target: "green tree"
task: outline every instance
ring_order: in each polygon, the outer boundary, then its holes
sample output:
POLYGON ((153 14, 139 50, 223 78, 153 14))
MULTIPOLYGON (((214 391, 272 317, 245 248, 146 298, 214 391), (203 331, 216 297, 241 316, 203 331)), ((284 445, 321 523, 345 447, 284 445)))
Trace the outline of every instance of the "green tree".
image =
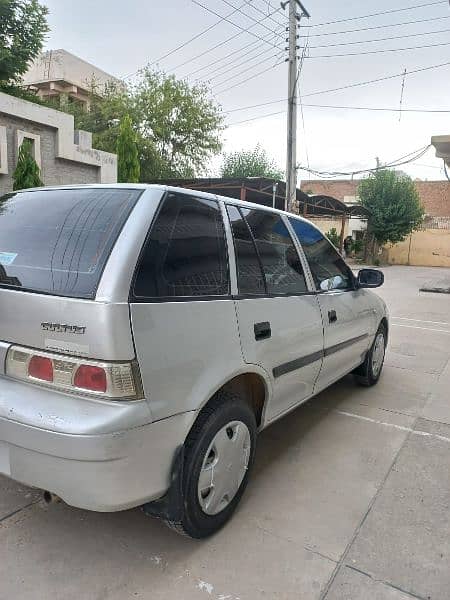
POLYGON ((205 167, 210 157, 221 150, 221 142, 220 135, 223 128, 223 118, 220 107, 209 98, 209 89, 202 84, 190 86, 186 80, 178 80, 173 76, 146 69, 133 91, 133 102, 135 114, 139 121, 139 130, 143 139, 153 142, 147 149, 147 157, 143 157, 141 180, 149 180, 159 176, 173 176, 192 177, 205 167), (155 168, 154 158, 155 152, 160 158, 155 168), (164 172, 158 174, 162 166, 164 172))
POLYGON ((209 159, 221 149, 220 135, 223 128, 223 118, 220 107, 208 97, 208 88, 199 85, 191 86, 184 80, 146 69, 137 84, 129 88, 111 85, 105 90, 98 90, 93 84, 90 96, 90 111, 86 112, 75 106, 68 106, 67 110, 74 114, 76 127, 93 132, 93 142, 97 148, 111 152, 116 152, 120 123, 125 116, 129 114, 135 134, 141 173, 139 178, 143 182, 161 178, 192 177, 205 168, 209 159))
POLYGON ((42 48, 45 37, 49 30, 46 18, 49 10, 36 0, 0 0, 0 91, 21 95, 27 95, 18 86, 22 77, 26 72, 31 61, 38 56, 42 48))
POLYGON ((265 150, 258 144, 253 150, 245 151, 240 151, 228 154, 225 154, 220 174, 224 178, 257 177, 266 177, 277 180, 284 180, 284 173, 277 167, 274 161, 270 158, 265 150))
POLYGON ((126 115, 122 120, 119 127, 119 133, 117 141, 118 171, 118 181, 122 183, 132 183, 139 182, 140 172, 140 165, 138 157, 138 150, 136 142, 136 137, 132 127, 132 122, 130 116, 126 115))
POLYGON ((13 191, 24 189, 43 186, 44 185, 40 177, 40 170, 32 154, 32 146, 30 140, 25 139, 20 147, 16 168, 13 174, 13 191))
POLYGON ((330 229, 330 230, 326 235, 330 242, 337 248, 341 247, 340 246, 340 236, 337 231, 334 227, 330 229))
POLYGON ((371 213, 369 221, 369 236, 380 245, 388 243, 394 244, 403 241, 409 234, 420 226, 424 216, 424 211, 414 183, 410 177, 402 173, 398 173, 392 170, 382 169, 374 175, 362 181, 359 187, 359 195, 362 205, 369 209, 371 213))

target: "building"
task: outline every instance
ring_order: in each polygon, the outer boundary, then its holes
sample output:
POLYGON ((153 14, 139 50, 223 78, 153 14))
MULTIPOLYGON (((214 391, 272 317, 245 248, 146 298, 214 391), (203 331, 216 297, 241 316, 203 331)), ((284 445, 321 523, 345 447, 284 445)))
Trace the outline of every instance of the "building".
POLYGON ((445 135, 441 136, 435 136, 431 138, 431 143, 436 149, 436 156, 443 159, 448 168, 450 168, 450 135, 445 135))
POLYGON ((87 132, 74 130, 74 119, 71 115, 5 94, 0 93, 0 195, 12 191, 13 185, 13 173, 17 163, 18 151, 24 139, 31 140, 34 157, 41 171, 41 178, 45 185, 104 183, 115 183, 117 179, 117 155, 97 150, 92 148, 92 135, 87 132))
MULTIPOLYGON (((450 266, 450 182, 444 181, 415 181, 415 185, 425 211, 425 220, 420 230, 412 233, 405 241, 385 248, 382 259, 391 264, 407 264, 421 266, 450 266)), ((327 194, 351 206, 359 201, 358 194, 359 180, 312 180, 303 182, 302 189, 305 193, 318 194, 327 194)), ((437 156, 447 156, 448 163, 450 163, 450 136, 440 136, 433 139, 437 149, 437 156)), ((349 229, 352 235, 352 224, 349 229)))
POLYGON ((106 87, 112 84, 122 88, 123 84, 118 78, 105 72, 97 67, 62 49, 48 51, 40 55, 31 65, 28 71, 23 78, 23 86, 34 92, 41 98, 56 98, 63 102, 76 102, 89 109, 90 93, 94 87, 96 92, 100 95, 104 92, 106 87))

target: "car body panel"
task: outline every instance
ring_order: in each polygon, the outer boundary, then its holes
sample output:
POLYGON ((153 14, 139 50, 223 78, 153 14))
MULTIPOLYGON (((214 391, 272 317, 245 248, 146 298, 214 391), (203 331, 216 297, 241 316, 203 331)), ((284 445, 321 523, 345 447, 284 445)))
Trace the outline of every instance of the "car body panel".
POLYGON ((315 383, 321 367, 322 359, 320 355, 323 348, 323 329, 320 309, 315 295, 236 300, 236 304, 243 355, 246 362, 259 364, 270 376, 274 391, 273 396, 266 409, 266 419, 270 421, 280 414, 312 395, 315 383), (271 335, 270 339, 255 340, 254 324, 261 322, 270 323, 271 335), (305 359, 305 364, 301 367, 295 362, 305 359), (316 355, 316 359, 308 360, 312 355, 316 355))
POLYGON ((363 359, 380 321, 388 315, 383 301, 368 290, 316 293, 311 273, 298 240, 294 239, 304 267, 309 292, 303 295, 283 297, 241 298, 238 293, 232 236, 224 207, 225 203, 254 208, 253 204, 200 192, 161 186, 125 185, 143 191, 110 253, 93 301, 0 288, 0 472, 23 483, 51 490, 71 505, 94 510, 121 510, 161 497, 169 486, 172 462, 177 448, 183 444, 200 410, 223 385, 243 373, 256 373, 263 381, 266 394, 261 429, 348 372, 363 359), (168 190, 205 198, 217 198, 221 207, 228 247, 231 289, 229 297, 218 299, 182 299, 166 302, 130 301, 130 290, 138 258, 161 199, 168 190), (138 359, 145 399, 138 401, 110 401, 62 393, 44 386, 15 381, 5 375, 6 354, 11 344, 108 361, 138 359), (255 342, 254 323, 270 321, 272 338, 255 342), (326 356, 327 347, 337 346, 349 338, 361 338, 356 343, 326 356), (332 308, 338 313, 339 321, 336 328, 327 323, 328 312, 332 308), (311 358, 306 365, 300 361, 305 357, 311 358))

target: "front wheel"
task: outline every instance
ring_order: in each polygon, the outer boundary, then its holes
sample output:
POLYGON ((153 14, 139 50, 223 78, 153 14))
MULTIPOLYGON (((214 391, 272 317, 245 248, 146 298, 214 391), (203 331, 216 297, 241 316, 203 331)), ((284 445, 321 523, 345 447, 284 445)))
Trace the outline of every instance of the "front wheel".
POLYGON ((361 385, 367 387, 375 385, 379 380, 384 363, 386 344, 386 329, 384 325, 380 325, 372 345, 366 356, 365 360, 361 366, 356 369, 354 373, 356 381, 361 385))
POLYGON ((201 538, 209 536, 221 528, 231 516, 240 500, 247 484, 255 453, 256 437, 256 425, 254 413, 248 405, 236 395, 226 392, 219 392, 214 399, 200 414, 185 443, 185 454, 183 492, 183 507, 181 519, 177 523, 169 522, 170 526, 178 532, 194 538, 201 538))

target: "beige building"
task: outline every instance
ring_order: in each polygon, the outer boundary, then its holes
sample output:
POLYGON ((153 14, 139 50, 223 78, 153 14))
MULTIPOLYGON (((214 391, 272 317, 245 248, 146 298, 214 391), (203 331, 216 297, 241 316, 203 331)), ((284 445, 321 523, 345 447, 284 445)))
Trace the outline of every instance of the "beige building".
MULTIPOLYGON (((382 261, 391 264, 450 267, 450 181, 415 181, 415 186, 419 195, 425 211, 425 219, 420 229, 407 237, 405 241, 394 245, 387 245, 383 250, 382 261)), ((304 191, 314 194, 326 194, 340 200, 350 206, 358 202, 358 188, 361 181, 355 180, 314 180, 304 182, 303 187, 304 191)), ((436 155, 446 160, 450 173, 450 136, 438 136, 431 139, 436 149, 436 155)), ((357 219, 351 219, 345 235, 349 234, 358 238, 365 224, 357 219)), ((322 229, 331 228, 332 224, 326 221, 322 229)), ((334 227, 339 229, 335 223, 334 227)))
POLYGON ((77 102, 83 105, 88 109, 90 92, 93 85, 98 95, 102 94, 107 86, 111 84, 123 87, 123 82, 93 65, 62 49, 48 51, 40 55, 31 65, 23 80, 24 87, 36 93, 40 98, 58 98, 65 102, 77 102))
POLYGON ((92 148, 92 134, 87 132, 74 129, 74 116, 5 94, 0 93, 0 196, 13 190, 13 177, 21 144, 26 140, 31 141, 33 155, 40 170, 41 178, 45 185, 87 184, 92 183, 115 183, 117 179, 117 155, 92 148))

